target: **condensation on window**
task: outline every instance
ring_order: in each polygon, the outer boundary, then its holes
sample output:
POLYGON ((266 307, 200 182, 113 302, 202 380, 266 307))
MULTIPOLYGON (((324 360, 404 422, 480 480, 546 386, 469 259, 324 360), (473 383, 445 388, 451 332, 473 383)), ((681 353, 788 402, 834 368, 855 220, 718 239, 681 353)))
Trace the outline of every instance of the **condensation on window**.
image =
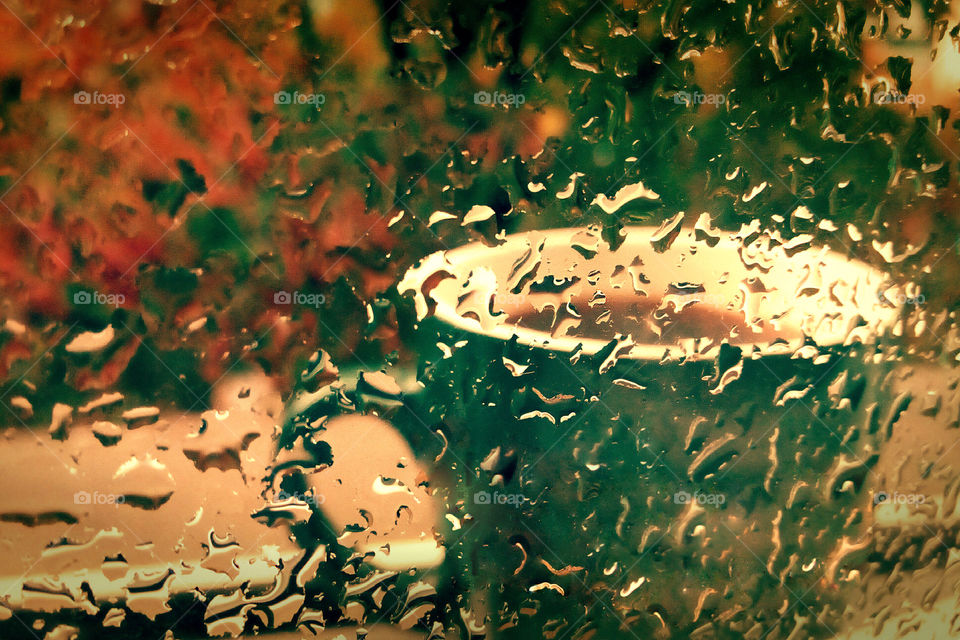
POLYGON ((957 317, 960 9, 945 2, 567 2, 501 3, 307 0, 268 6, 246 1, 18 2, 0 7, 0 285, 0 638, 30 640, 249 638, 419 639, 953 638, 960 634, 957 616, 960 387, 957 317))

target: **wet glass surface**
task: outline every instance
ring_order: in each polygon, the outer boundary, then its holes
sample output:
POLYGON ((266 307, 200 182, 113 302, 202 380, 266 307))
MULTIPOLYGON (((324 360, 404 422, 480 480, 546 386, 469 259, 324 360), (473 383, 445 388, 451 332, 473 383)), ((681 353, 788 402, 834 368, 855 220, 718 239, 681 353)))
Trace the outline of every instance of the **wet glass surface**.
POLYGON ((607 2, 466 3, 310 0, 276 4, 179 0, 76 3, 0 2, 0 202, 0 638, 548 638, 554 640, 626 638, 958 638, 960 404, 957 325, 960 8, 944 2, 607 2))

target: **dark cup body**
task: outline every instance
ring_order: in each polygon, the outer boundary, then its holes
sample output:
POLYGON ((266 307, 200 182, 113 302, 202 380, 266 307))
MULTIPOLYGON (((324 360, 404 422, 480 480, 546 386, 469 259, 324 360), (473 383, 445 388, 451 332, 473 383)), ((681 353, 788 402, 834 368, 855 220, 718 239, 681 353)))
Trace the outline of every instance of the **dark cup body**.
POLYGON ((862 537, 871 500, 863 486, 904 400, 889 393, 893 362, 874 345, 856 344, 814 350, 817 356, 767 355, 757 358, 725 345, 716 359, 684 362, 622 359, 609 366, 609 349, 593 355, 549 351, 462 331, 428 318, 419 329, 423 392, 413 403, 420 420, 444 430, 451 452, 439 463, 453 470, 450 512, 471 515, 453 538, 448 556, 461 563, 462 578, 473 593, 484 592, 492 637, 529 638, 551 625, 563 627, 573 637, 594 629, 600 638, 623 637, 625 626, 640 637, 734 637, 769 632, 769 638, 784 637, 796 624, 793 614, 781 616, 784 601, 808 621, 811 636, 837 626, 840 566, 827 566, 842 540, 862 537), (434 346, 438 341, 452 348, 447 358, 434 346))

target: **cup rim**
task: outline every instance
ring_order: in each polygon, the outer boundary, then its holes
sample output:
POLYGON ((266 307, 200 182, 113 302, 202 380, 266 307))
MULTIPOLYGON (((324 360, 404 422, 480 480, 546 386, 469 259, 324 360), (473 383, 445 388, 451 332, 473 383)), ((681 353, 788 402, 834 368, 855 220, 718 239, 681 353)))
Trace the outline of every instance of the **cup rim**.
MULTIPOLYGON (((546 331, 503 323, 483 327, 477 319, 462 316, 448 298, 430 296, 435 305, 432 317, 446 325, 476 335, 503 341, 516 340, 520 345, 552 351, 596 355, 615 341, 622 342, 612 352, 619 359, 658 361, 675 360, 712 360, 718 355, 720 345, 729 341, 712 342, 704 351, 700 349, 703 338, 680 338, 671 343, 634 342, 630 339, 606 339, 587 336, 553 335, 546 331)), ((527 247, 540 243, 562 242, 569 246, 572 235, 593 229, 599 237, 599 227, 569 227, 522 232, 498 237, 500 243, 492 247, 478 241, 430 254, 408 270, 397 286, 399 294, 413 291, 418 321, 426 317, 427 303, 421 288, 430 277, 445 272, 455 272, 458 267, 481 267, 490 263, 497 253, 508 254, 511 246, 520 243, 527 247)), ((818 337, 813 351, 820 352, 816 347, 830 347, 858 342, 869 342, 895 327, 903 305, 887 300, 887 305, 880 304, 881 289, 877 288, 877 301, 870 309, 848 306, 847 311, 866 318, 867 326, 858 327, 855 340, 847 330, 818 337)), ((885 287, 882 293, 901 292, 905 286, 892 285, 889 275, 864 262, 850 258, 826 246, 818 246, 797 253, 810 252, 810 258, 818 260, 826 271, 844 270, 850 276, 885 287)), ((733 345, 754 357, 795 354, 806 343, 806 336, 802 334, 794 339, 782 338, 772 342, 739 342, 733 345)), ((654 243, 663 237, 663 227, 644 226, 625 226, 620 232, 626 242, 654 243)), ((718 232, 715 244, 701 247, 703 251, 732 251, 743 245, 742 229, 738 232, 718 232)), ((696 229, 682 229, 686 241, 694 241, 696 229)), ((658 255, 650 244, 650 256, 658 255)), ((673 243, 682 242, 679 236, 673 243)))

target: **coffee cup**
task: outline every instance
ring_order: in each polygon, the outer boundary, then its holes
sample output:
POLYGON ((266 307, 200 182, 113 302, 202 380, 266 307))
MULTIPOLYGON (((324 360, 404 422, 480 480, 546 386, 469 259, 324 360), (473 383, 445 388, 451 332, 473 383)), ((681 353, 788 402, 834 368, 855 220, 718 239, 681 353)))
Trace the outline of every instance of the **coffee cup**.
POLYGON ((907 399, 890 393, 890 375, 900 357, 895 338, 902 332, 902 300, 913 288, 893 285, 883 271, 801 236, 789 239, 751 225, 730 233, 699 225, 693 229, 626 227, 609 242, 598 228, 555 229, 502 236, 494 247, 480 242, 429 255, 407 272, 397 287, 413 304, 405 320, 413 327, 424 391, 417 400, 418 421, 441 425, 453 456, 446 458, 457 473, 450 510, 471 527, 455 539, 473 582, 470 589, 486 591, 488 626, 496 637, 534 637, 547 623, 614 637, 626 628, 639 636, 688 637, 701 632, 755 634, 792 629, 801 617, 811 634, 835 624, 846 569, 824 562, 863 532, 868 501, 863 484, 907 399))

